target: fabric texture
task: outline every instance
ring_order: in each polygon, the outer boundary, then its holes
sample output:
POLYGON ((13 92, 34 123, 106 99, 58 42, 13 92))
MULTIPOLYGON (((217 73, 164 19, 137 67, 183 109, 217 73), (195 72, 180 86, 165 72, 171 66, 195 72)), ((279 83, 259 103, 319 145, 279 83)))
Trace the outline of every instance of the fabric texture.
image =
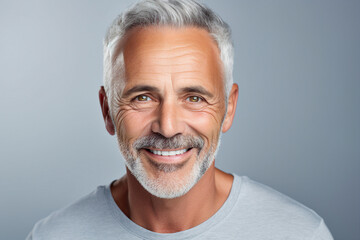
POLYGON ((188 230, 169 234, 163 234, 150 231, 132 222, 117 206, 110 192, 110 186, 100 186, 93 192, 71 205, 55 212, 37 223, 28 236, 27 240, 65 240, 71 239, 84 240, 93 240, 98 239, 111 240, 128 239, 126 240, 145 239, 232 239, 257 240, 329 240, 333 239, 323 220, 312 210, 284 195, 266 186, 256 182, 246 177, 240 177, 235 174, 231 191, 225 203, 211 218, 199 225, 188 230))

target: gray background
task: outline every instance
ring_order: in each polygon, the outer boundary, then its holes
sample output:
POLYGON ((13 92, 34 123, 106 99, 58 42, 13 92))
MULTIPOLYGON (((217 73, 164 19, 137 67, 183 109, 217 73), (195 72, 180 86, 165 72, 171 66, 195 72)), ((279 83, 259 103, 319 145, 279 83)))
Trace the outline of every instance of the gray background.
MULTIPOLYGON (((236 117, 232 130, 224 136, 217 162, 218 167, 263 182, 312 208, 323 217, 336 239, 360 240, 360 107, 360 1, 308 0, 304 1, 270 0, 225 1, 207 0, 207 4, 218 12, 232 26, 236 52, 234 78, 241 88, 236 117)), ((98 185, 107 184, 124 173, 123 163, 114 137, 108 135, 104 127, 98 102, 97 93, 102 81, 102 39, 107 27, 115 16, 128 6, 131 1, 118 0, 96 1, 70 1, 20 0, 22 1, 0 1, 0 107, 1 111, 0 126, 0 239, 24 239, 36 221, 56 209, 68 204, 91 191, 98 185)))

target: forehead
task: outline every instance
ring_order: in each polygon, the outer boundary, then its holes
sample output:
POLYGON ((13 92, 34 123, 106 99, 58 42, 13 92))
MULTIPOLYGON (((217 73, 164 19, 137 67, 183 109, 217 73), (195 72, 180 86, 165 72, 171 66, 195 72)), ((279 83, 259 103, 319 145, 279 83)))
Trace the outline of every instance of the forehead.
POLYGON ((134 79, 143 80, 166 78, 188 80, 208 82, 218 81, 222 81, 221 64, 218 47, 207 31, 203 29, 192 27, 179 28, 167 26, 153 26, 151 27, 137 28, 130 30, 127 34, 124 42, 123 51, 125 66, 125 78, 128 83, 134 79))

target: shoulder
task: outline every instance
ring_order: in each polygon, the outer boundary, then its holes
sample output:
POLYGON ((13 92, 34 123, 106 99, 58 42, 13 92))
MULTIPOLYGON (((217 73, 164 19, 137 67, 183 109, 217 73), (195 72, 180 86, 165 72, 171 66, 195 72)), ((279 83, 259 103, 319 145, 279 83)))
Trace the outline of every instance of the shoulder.
POLYGON ((95 218, 98 221, 107 210, 106 207, 105 186, 99 186, 97 189, 73 203, 62 209, 55 211, 45 218, 36 223, 32 231, 28 237, 28 239, 68 239, 66 235, 71 233, 73 238, 77 234, 81 235, 85 232, 95 228, 97 224, 96 225, 95 218))
POLYGON ((316 223, 320 222, 320 217, 311 209, 307 207, 295 200, 287 196, 268 186, 252 180, 247 177, 242 177, 242 192, 244 199, 251 199, 251 205, 256 205, 262 210, 267 212, 274 211, 279 214, 283 214, 288 216, 293 215, 308 221, 316 223))
MULTIPOLYGON (((277 191, 270 187, 252 180, 247 177, 238 177, 241 183, 240 185, 241 189, 235 210, 240 215, 247 218, 247 223, 253 223, 252 227, 257 228, 261 227, 263 233, 282 234, 282 237, 292 237, 293 234, 299 236, 299 239, 311 239, 321 231, 327 230, 323 220, 316 212, 291 198, 277 191)), ((333 238, 324 238, 328 240, 333 238)))

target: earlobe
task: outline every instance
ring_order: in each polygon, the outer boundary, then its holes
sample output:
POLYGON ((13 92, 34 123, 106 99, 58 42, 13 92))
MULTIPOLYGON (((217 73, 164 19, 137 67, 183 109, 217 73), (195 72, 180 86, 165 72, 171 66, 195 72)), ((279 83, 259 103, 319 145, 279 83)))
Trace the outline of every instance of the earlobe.
POLYGON ((227 111, 223 124, 222 128, 222 132, 224 133, 229 130, 232 124, 235 114, 237 104, 238 94, 238 86, 237 84, 233 84, 232 88, 229 94, 228 102, 227 111))
POLYGON ((99 91, 99 100, 101 108, 104 121, 105 122, 105 126, 110 135, 114 135, 115 133, 115 128, 112 120, 110 114, 110 110, 108 105, 108 101, 105 90, 103 86, 102 85, 99 91))

